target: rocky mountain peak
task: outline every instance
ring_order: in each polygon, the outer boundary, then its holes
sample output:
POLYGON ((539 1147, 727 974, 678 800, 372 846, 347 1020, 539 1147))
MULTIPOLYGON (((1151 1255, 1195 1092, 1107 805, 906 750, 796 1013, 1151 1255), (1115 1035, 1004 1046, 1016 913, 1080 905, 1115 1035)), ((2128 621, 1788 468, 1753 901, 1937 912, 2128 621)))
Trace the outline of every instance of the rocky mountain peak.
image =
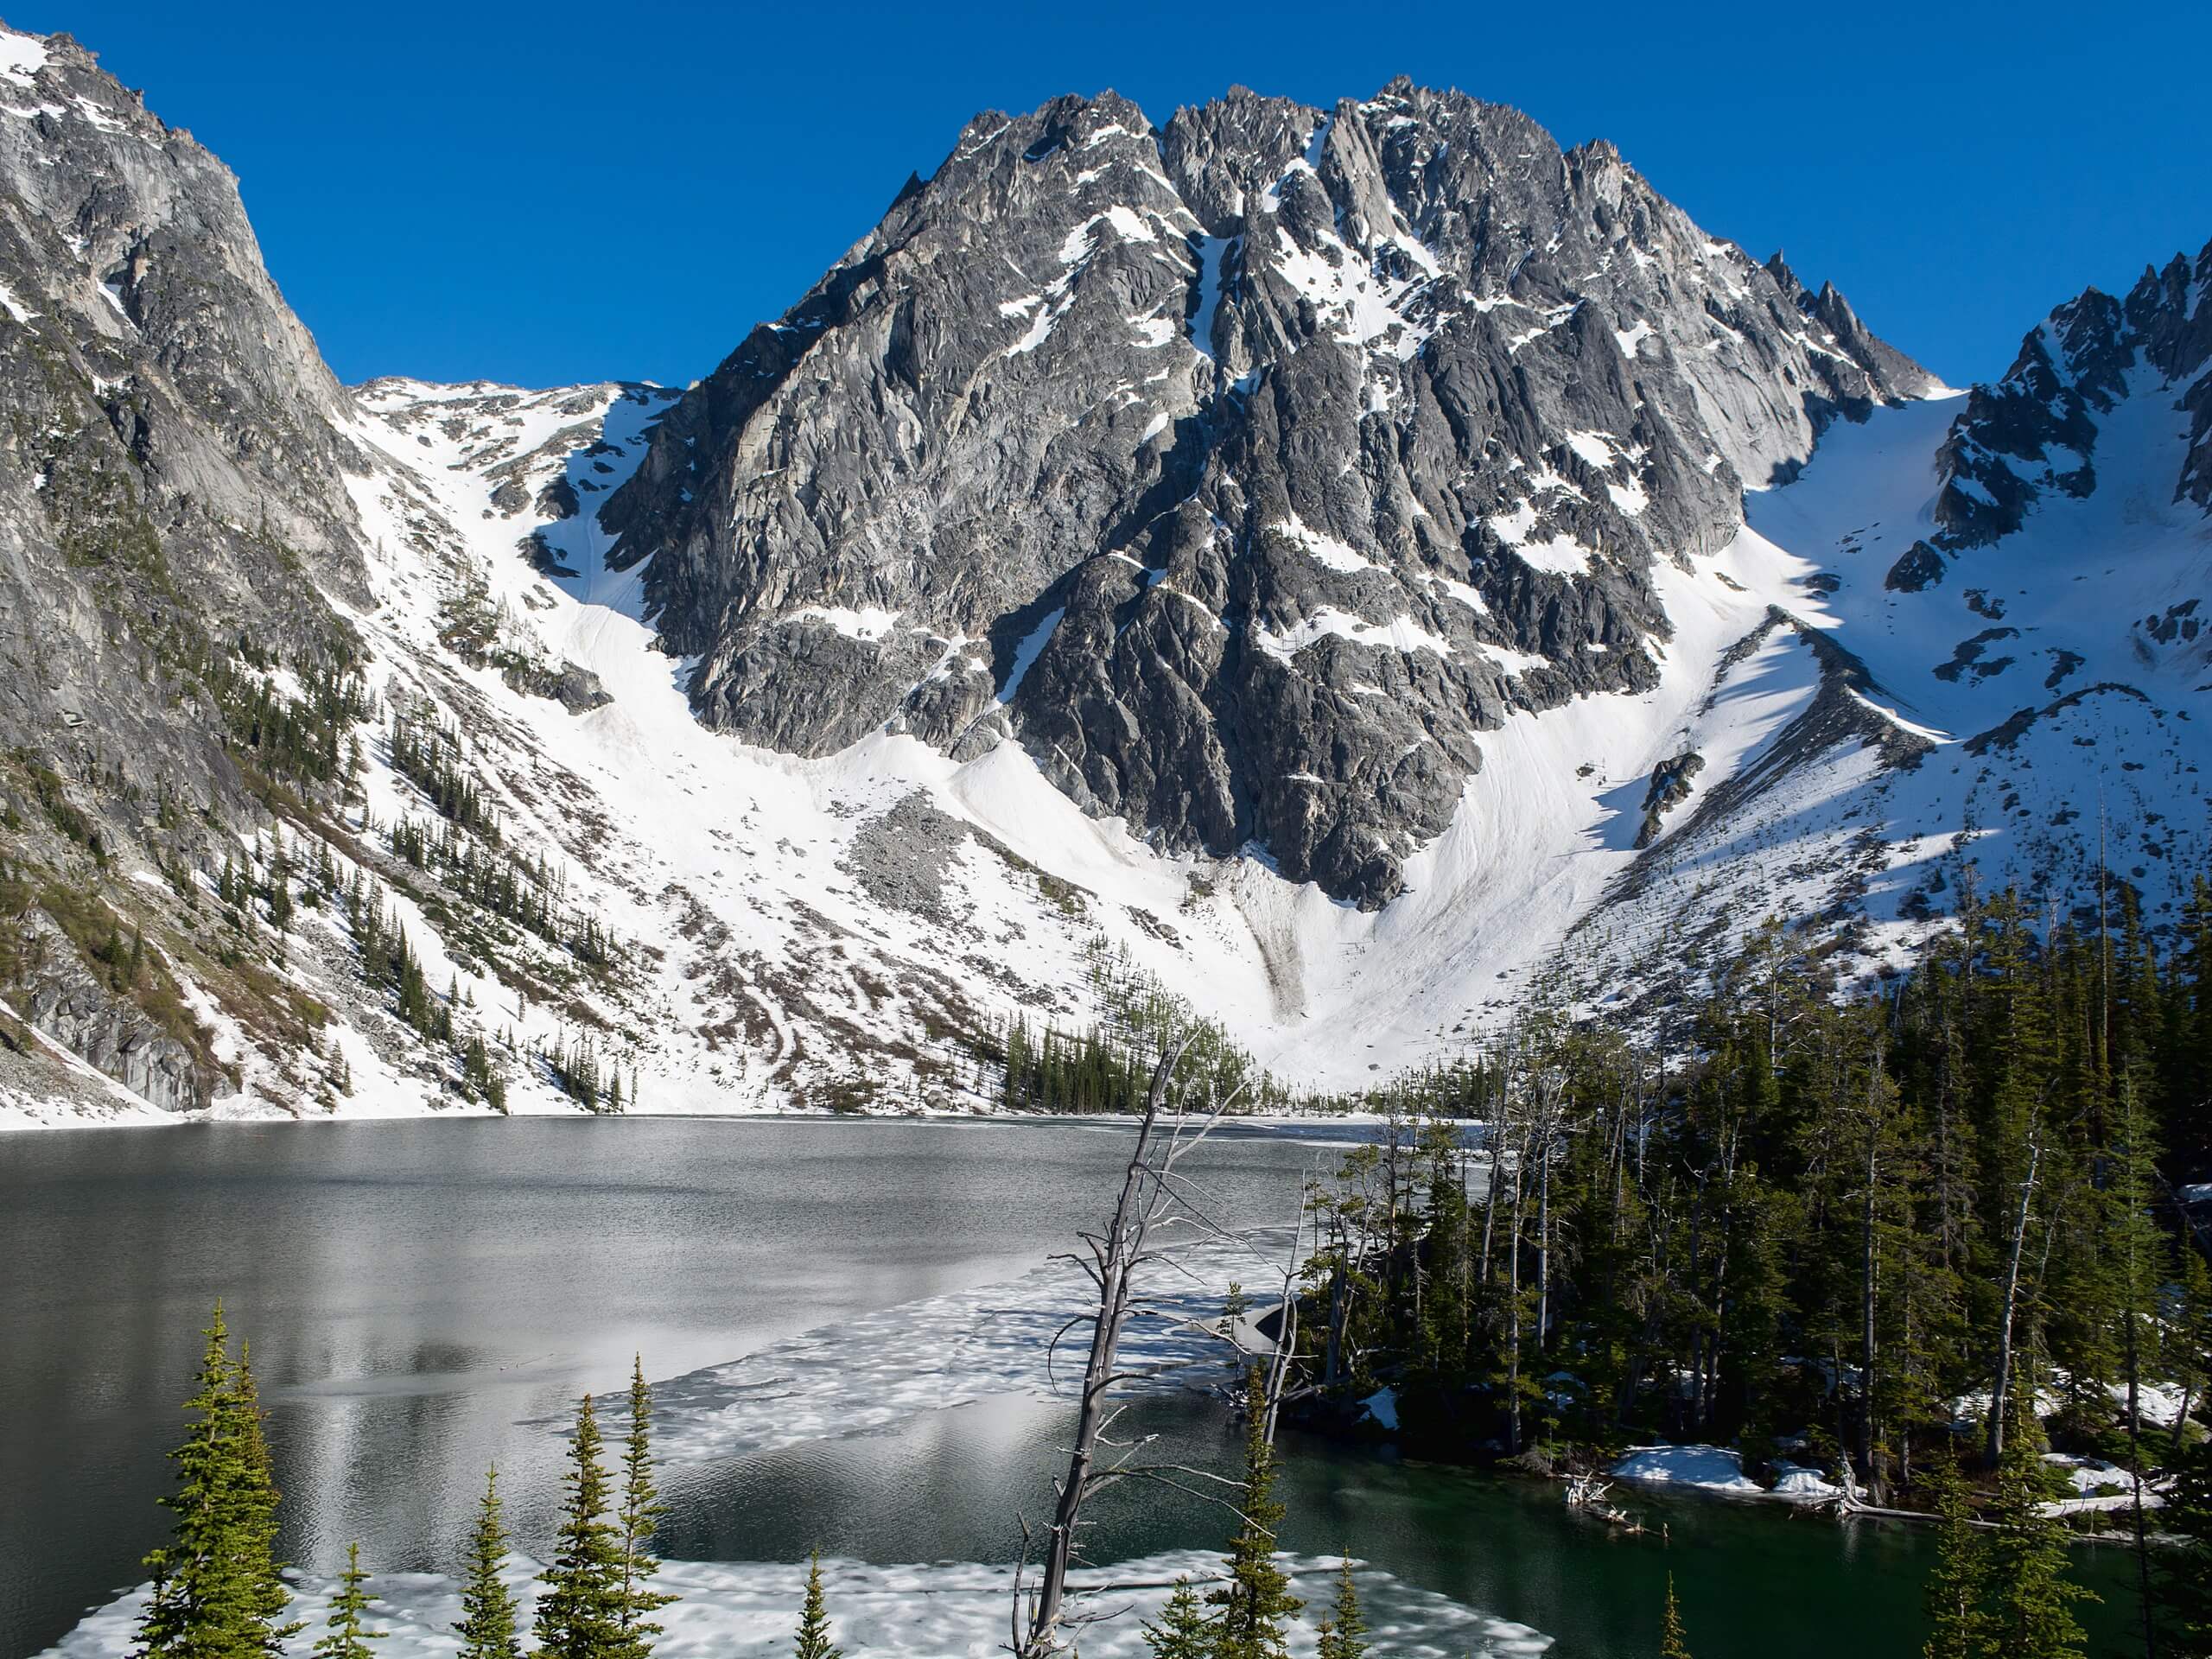
POLYGON ((1986 547, 2018 531, 2040 502, 2053 495, 2085 499, 2098 486, 2097 453, 2101 429, 2120 407, 2136 397, 2161 399, 2186 419, 2187 439, 2171 499, 2212 510, 2212 308, 2202 302, 2212 283, 2212 244, 2194 258, 2177 253, 2163 268, 2148 267, 2123 299, 2091 287, 2057 308, 2027 336, 2004 379, 1973 390, 1940 454, 1942 482, 1934 513, 1940 532, 1916 543, 1889 574, 1891 588, 1911 591, 1942 579, 1948 560, 1971 549, 1986 547))
POLYGON ((1238 89, 1154 126, 1115 93, 971 121, 948 158, 778 323, 765 326, 670 413, 646 463, 606 510, 623 563, 652 556, 645 587, 669 648, 699 661, 691 689, 702 716, 772 747, 824 754, 887 725, 963 754, 1012 737, 1087 811, 1123 818, 1166 848, 1261 851, 1288 875, 1371 906, 1396 892, 1402 858, 1447 822, 1489 731, 1512 710, 1647 685, 1668 624, 1649 586, 1650 563, 1709 553, 1735 532, 1742 483, 1789 476, 1828 421, 1933 384, 1868 334, 1833 289, 1815 299, 1697 228, 1603 143, 1566 152, 1520 111, 1403 81, 1325 111, 1238 89))

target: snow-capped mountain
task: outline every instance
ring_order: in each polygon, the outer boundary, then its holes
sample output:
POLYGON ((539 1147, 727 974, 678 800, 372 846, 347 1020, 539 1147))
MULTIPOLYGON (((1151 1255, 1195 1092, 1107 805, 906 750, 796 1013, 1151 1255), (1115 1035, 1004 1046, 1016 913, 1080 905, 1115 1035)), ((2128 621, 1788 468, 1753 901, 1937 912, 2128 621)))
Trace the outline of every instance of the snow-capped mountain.
POLYGON ((2157 922, 2205 858, 2200 604, 2212 542, 2207 252, 2054 311, 2001 384, 1954 395, 1871 334, 1840 296, 1702 232, 1602 143, 1566 152, 1515 111, 1404 84, 1325 111, 1238 92, 1160 127, 1112 95, 977 121, 810 294, 693 388, 335 385, 265 276, 228 174, 65 41, 0 34, 0 1121, 180 1111, 480 1109, 489 1068, 512 1109, 572 1108, 580 1054, 647 1110, 967 1104, 991 1085, 981 1034, 1015 1014, 1075 1029, 1096 1015, 1098 976, 1134 969, 1222 1020, 1288 1084, 1340 1090, 1452 1054, 1547 976, 1592 1008, 1652 1008, 1772 911, 1833 925, 1864 968, 1898 960, 1963 882, 2031 881, 2062 906, 2087 893, 2100 851, 2157 922))
POLYGON ((1653 687, 1648 643, 1668 632, 1652 566, 1714 553, 1736 532, 1744 488, 1790 475, 1831 419, 1929 389, 1930 377, 1866 333, 1844 302, 1705 234, 1601 143, 1567 153, 1518 111, 1402 83, 1327 111, 1239 91, 1154 128, 1123 99, 1063 99, 1023 118, 978 117, 949 157, 779 322, 760 328, 669 416, 640 474, 607 507, 671 645, 699 659, 690 690, 709 722, 779 749, 828 754, 887 723, 959 757, 1013 736, 1069 798, 1166 851, 1263 854, 1283 875, 1371 908, 1397 896, 1406 858, 1447 827, 1491 732, 1512 712, 1653 687))

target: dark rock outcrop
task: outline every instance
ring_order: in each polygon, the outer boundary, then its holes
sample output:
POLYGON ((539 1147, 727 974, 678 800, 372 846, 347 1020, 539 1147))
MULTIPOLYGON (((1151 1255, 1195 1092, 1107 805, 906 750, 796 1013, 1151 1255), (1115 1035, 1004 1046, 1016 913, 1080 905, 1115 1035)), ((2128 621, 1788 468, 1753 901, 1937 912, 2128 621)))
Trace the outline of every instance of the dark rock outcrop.
POLYGON ((1916 588, 1940 578, 1942 559, 1996 543, 2017 530, 2046 495, 2087 497, 2097 487, 2096 454, 2101 425, 2131 396, 2167 398, 2190 416, 2189 443, 2171 499, 2212 509, 2212 243, 2191 260, 2178 253, 2162 269, 2148 269, 2123 300, 2091 289, 2056 309, 2024 338, 2019 354, 2003 380, 1974 389, 1939 454, 1941 484, 1934 511, 1941 533, 1915 546, 1891 574, 1891 587, 1916 588))

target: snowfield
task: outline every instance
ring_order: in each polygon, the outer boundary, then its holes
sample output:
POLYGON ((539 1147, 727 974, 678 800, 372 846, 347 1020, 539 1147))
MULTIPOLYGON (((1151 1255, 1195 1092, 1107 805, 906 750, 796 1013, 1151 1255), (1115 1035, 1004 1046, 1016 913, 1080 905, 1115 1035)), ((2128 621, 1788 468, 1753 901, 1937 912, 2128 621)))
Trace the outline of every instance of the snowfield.
MULTIPOLYGON (((1013 1590, 1009 1567, 955 1563, 887 1567, 832 1559, 822 1564, 832 1637, 851 1659, 878 1654, 911 1659, 987 1659, 1003 1651, 1013 1590)), ((680 1599, 654 1616, 665 1631, 653 1644, 661 1659, 737 1659, 789 1654, 804 1592, 804 1564, 727 1564, 664 1562, 656 1586, 680 1599)), ((1354 1569, 1363 1611, 1378 1649, 1414 1659, 1512 1659, 1546 1652, 1552 1638, 1419 1589, 1376 1569, 1354 1569)), ((1095 1593, 1086 1605, 1117 1615, 1084 1631, 1083 1651, 1095 1659, 1130 1659, 1146 1653, 1141 1625, 1157 1614, 1178 1576, 1204 1577, 1218 1571, 1218 1557, 1177 1551, 1073 1574, 1073 1583, 1095 1593)), ((372 1578, 369 1628, 389 1633, 378 1649, 381 1659, 442 1659, 458 1649, 451 1628, 460 1616, 458 1580, 435 1573, 397 1573, 372 1578)), ((147 1592, 142 1586, 90 1615, 44 1656, 46 1659, 125 1659, 147 1592)), ((291 1614, 308 1625, 284 1645, 287 1655, 304 1657, 321 1629, 336 1582, 295 1573, 291 1614)), ((1338 1559, 1283 1556, 1281 1561, 1311 1608, 1326 1607, 1338 1559)), ((516 1557, 507 1575, 527 1610, 534 1602, 535 1563, 516 1557)), ((1299 1622, 1290 1629, 1290 1651, 1301 1656, 1316 1651, 1315 1629, 1299 1622)))

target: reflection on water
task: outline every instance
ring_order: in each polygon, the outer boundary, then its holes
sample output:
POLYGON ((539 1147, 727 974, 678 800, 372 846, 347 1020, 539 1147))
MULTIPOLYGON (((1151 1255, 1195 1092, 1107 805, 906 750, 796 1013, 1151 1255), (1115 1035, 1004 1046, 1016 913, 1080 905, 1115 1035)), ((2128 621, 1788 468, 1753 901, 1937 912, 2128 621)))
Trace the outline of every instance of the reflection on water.
MULTIPOLYGON (((21 1135, 0 1145, 0 1658, 35 1651, 124 1585, 160 1535, 159 1494, 207 1305, 219 1294, 255 1345, 286 1503, 285 1549, 328 1571, 353 1538, 379 1570, 454 1567, 487 1461, 496 1456, 523 1546, 550 1535, 561 1444, 550 1427, 582 1389, 619 1387, 636 1349, 655 1378, 674 1377, 930 1297, 988 1312, 1005 1299, 956 1294, 1022 1279, 1108 1205, 1127 1136, 1103 1125, 515 1121, 21 1135)), ((1568 1515, 1553 1488, 1395 1462, 1291 1437, 1287 1547, 1318 1554, 1349 1548, 1418 1586, 1554 1633, 1560 1658, 1624 1659, 1652 1651, 1665 1574, 1675 1574, 1703 1658, 1916 1651, 1926 1535, 1685 1498, 1635 1498, 1669 1539, 1619 1540, 1568 1515)), ((1071 1416, 1064 1402, 1000 1396, 908 1415, 866 1432, 671 1465, 666 1550, 704 1560, 792 1560, 810 1548, 874 1562, 1008 1560, 1020 1544, 1019 1507, 1042 1509, 1071 1416)), ((1228 1138, 1192 1160, 1231 1226, 1281 1224, 1325 1148, 1261 1133, 1228 1138)), ((1090 1552, 1101 1562, 1218 1542, 1222 1512, 1154 1483, 1129 1480, 1098 1500, 1090 1552)), ((1137 1402, 1122 1421, 1149 1463, 1228 1465, 1237 1440, 1218 1402, 1192 1395, 1137 1402)), ((904 1356, 855 1352, 853 1408, 883 1389, 885 1366, 925 1363, 927 1324, 900 1315, 904 1356)), ((2121 1630, 2132 1609, 2118 1555, 2084 1559, 2109 1598, 2092 1627, 2121 1630)))
MULTIPOLYGON (((251 1337, 286 1501, 283 1547, 299 1561, 330 1569, 353 1538, 384 1568, 446 1567, 457 1558, 486 1463, 497 1457, 520 1538, 550 1535, 560 1445, 541 1425, 569 1411, 579 1390, 619 1388, 637 1351, 655 1378, 695 1372, 829 1324, 1027 1274, 1109 1203, 1128 1135, 1116 1128, 1042 1124, 639 1120, 428 1122, 54 1132, 0 1141, 0 1656, 42 1648, 89 1605, 138 1580, 139 1558, 161 1538, 160 1494, 209 1305, 224 1298, 232 1327, 251 1337)), ((1230 1137, 1194 1158, 1235 1226, 1285 1220, 1315 1152, 1263 1137, 1230 1137)))

